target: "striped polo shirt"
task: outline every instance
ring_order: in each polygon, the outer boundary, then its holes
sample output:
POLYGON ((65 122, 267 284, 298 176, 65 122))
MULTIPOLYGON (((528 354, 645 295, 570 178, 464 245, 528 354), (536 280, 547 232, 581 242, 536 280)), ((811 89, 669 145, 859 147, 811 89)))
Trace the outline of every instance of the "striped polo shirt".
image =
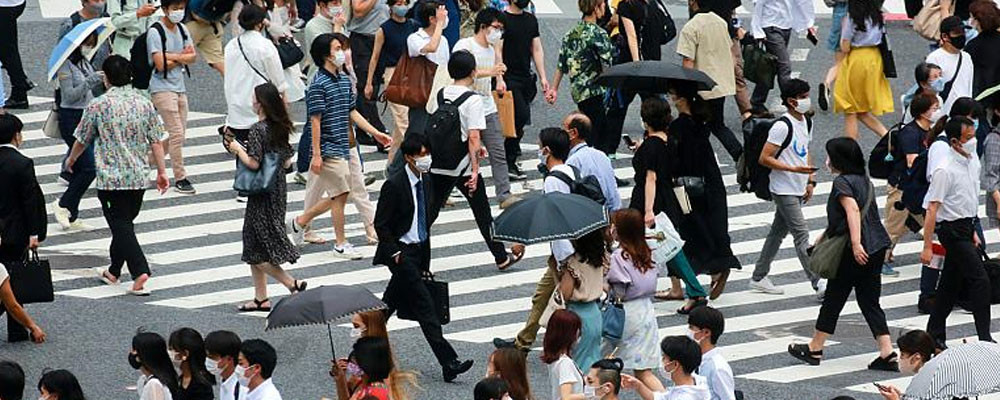
POLYGON ((355 107, 356 98, 349 77, 342 73, 332 73, 321 67, 307 89, 306 104, 308 118, 305 127, 306 132, 311 132, 311 116, 321 116, 320 135, 320 144, 321 154, 323 158, 349 159, 349 143, 348 128, 350 121, 350 113, 355 107))

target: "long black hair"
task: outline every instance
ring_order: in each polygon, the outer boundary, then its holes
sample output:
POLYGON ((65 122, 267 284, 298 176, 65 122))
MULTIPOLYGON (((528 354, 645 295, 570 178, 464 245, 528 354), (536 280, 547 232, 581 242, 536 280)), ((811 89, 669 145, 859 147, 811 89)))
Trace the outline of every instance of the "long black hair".
POLYGON ((40 392, 44 388, 47 393, 56 394, 59 400, 86 400, 82 388, 77 379, 72 373, 64 369, 52 370, 44 373, 38 383, 37 387, 40 392))
POLYGON ((608 255, 609 247, 605 228, 600 228, 589 233, 573 241, 572 241, 575 251, 581 262, 589 265, 595 268, 601 268, 608 260, 608 255))
POLYGON ((178 377, 167 352, 167 344, 161 335, 151 332, 140 332, 135 335, 132 340, 132 349, 135 350, 142 367, 146 369, 151 375, 160 381, 171 393, 175 397, 179 395, 178 377))
POLYGON ((847 137, 836 137, 826 142, 826 150, 829 158, 830 166, 841 174, 846 175, 866 175, 865 162, 864 156, 860 147, 854 139, 847 137))
POLYGON ((364 372, 365 378, 369 384, 384 381, 390 377, 393 367, 393 365, 389 343, 387 339, 379 337, 362 337, 357 340, 353 346, 353 350, 352 354, 356 363, 364 372))
POLYGON ((882 0, 860 0, 858 1, 848 1, 848 15, 855 26, 855 30, 861 32, 867 32, 866 21, 871 20, 874 27, 884 27, 884 19, 881 12, 882 0))
POLYGON ((183 327, 171 333, 169 337, 169 348, 177 352, 186 352, 187 356, 186 363, 191 374, 192 380, 207 386, 212 386, 216 383, 214 376, 208 372, 205 366, 206 353, 203 339, 199 332, 191 328, 183 327))
POLYGON ((266 123, 270 132, 270 143, 273 148, 290 148, 289 140, 293 127, 286 105, 280 93, 274 84, 268 82, 255 86, 254 93, 257 101, 262 109, 266 123))

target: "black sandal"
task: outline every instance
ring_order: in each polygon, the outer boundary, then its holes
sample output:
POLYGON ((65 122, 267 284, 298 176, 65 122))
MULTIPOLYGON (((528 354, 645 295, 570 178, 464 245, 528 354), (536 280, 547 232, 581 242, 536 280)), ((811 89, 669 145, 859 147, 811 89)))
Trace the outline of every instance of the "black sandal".
POLYGON ((897 357, 896 352, 893 352, 885 357, 878 357, 869 364, 868 367, 869 370, 874 370, 894 372, 899 372, 897 357))
POLYGON ((263 304, 269 302, 268 298, 261 300, 257 300, 256 298, 251 302, 255 303, 253 307, 247 307, 247 304, 243 304, 238 307, 238 312, 268 312, 271 310, 271 306, 264 307, 263 304))
POLYGON ((288 289, 292 295, 306 290, 307 286, 307 282, 303 281, 295 280, 293 282, 293 287, 288 289))
POLYGON ((822 350, 816 351, 811 351, 808 344, 790 344, 787 350, 790 355, 813 366, 819 366, 823 352, 822 350))
POLYGON ((521 252, 521 254, 513 254, 515 253, 508 254, 507 259, 503 263, 497 264, 498 271, 504 271, 518 262, 523 258, 525 252, 521 252))
POLYGON ((708 305, 708 300, 703 297, 695 298, 693 303, 689 305, 685 305, 681 307, 676 310, 677 313, 683 315, 688 315, 695 309, 699 307, 706 306, 708 305))

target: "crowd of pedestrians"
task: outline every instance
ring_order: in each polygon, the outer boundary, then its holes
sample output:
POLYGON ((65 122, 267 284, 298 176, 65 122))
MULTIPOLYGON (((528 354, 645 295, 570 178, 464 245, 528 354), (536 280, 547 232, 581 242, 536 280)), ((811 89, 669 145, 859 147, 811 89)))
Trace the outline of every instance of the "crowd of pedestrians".
MULTIPOLYGON (((798 260, 820 304, 811 342, 788 345, 790 356, 816 366, 852 291, 880 352, 868 369, 913 373, 946 346, 945 320, 957 303, 972 312, 980 341, 991 341, 988 296, 959 297, 963 293, 987 293, 992 289, 980 254, 986 245, 978 210, 981 191, 986 191, 986 228, 1000 227, 1000 133, 996 95, 974 101, 974 96, 1000 83, 1000 60, 990 51, 1000 43, 1000 9, 990 0, 967 2, 942 19, 935 49, 914 70, 914 86, 901 97, 902 123, 889 129, 878 118, 897 109, 884 69, 885 22, 879 2, 834 2, 834 29, 827 41, 837 60, 817 89, 791 75, 789 44, 795 31, 815 40, 814 11, 810 0, 757 0, 749 33, 734 15, 738 1, 689 0, 690 17, 672 46, 685 68, 702 71, 717 83, 707 91, 679 82, 663 94, 630 85, 610 89, 596 80, 611 64, 660 59, 671 18, 656 0, 579 0, 580 21, 563 36, 550 85, 539 28, 529 1, 504 1, 315 0, 315 10, 301 10, 294 1, 161 0, 158 6, 122 0, 81 0, 81 8, 62 25, 63 35, 82 22, 107 15, 117 31, 108 44, 87 36, 57 72, 59 134, 68 147, 60 178, 68 188, 49 209, 63 230, 88 230, 79 218, 79 201, 93 184, 111 232, 110 266, 96 272, 102 283, 119 286, 125 264, 132 279, 127 294, 149 296, 150 268, 134 230, 153 167, 157 191, 196 194, 183 155, 188 115, 188 68, 201 58, 222 76, 228 116, 219 133, 238 170, 277 173, 277 181, 257 191, 237 191, 235 198, 245 204, 242 260, 250 265, 255 297, 237 308, 242 312, 271 310, 266 277, 277 279, 293 295, 308 288, 281 267, 298 260, 303 243, 324 243, 310 222, 329 211, 333 227, 332 257, 355 260, 364 258, 345 235, 347 201, 356 204, 377 264, 392 273, 383 297, 388 309, 354 315, 352 354, 331 363, 331 382, 339 399, 415 399, 420 387, 392 352, 385 323, 394 313, 417 321, 448 383, 472 368, 473 359, 461 357, 445 337, 424 277, 430 273, 432 227, 456 190, 466 200, 498 271, 508 270, 524 257, 524 245, 508 246, 494 238, 492 211, 481 164, 489 163, 496 204, 504 210, 522 199, 511 192, 511 182, 525 180, 521 147, 535 96, 555 104, 564 79, 577 110, 537 135, 538 169, 543 172, 541 195, 571 192, 584 177, 596 177, 611 224, 575 239, 553 240, 523 328, 512 341, 498 337, 487 360, 487 377, 474 386, 474 399, 532 399, 534 391, 558 399, 616 399, 624 388, 644 399, 740 399, 729 364, 717 346, 725 329, 724 315, 709 304, 724 293, 730 271, 741 267, 731 245, 726 186, 709 137, 715 136, 734 162, 758 164, 768 173, 766 192, 776 211, 748 285, 751 290, 777 295, 785 292, 767 276, 783 240, 791 233, 798 260), (892 249, 908 232, 923 229, 919 310, 930 314, 926 330, 901 335, 895 352, 880 300, 883 276, 895 276, 892 249), (846 238, 834 276, 814 269, 804 209, 817 187, 816 174, 823 153, 832 179, 823 241, 846 238), (396 72, 415 59, 434 69, 433 88, 425 105, 390 102, 391 132, 376 108, 396 72), (751 93, 742 75, 741 45, 756 43, 775 58, 778 99, 786 112, 776 119, 766 105, 775 83, 757 82, 751 93), (644 139, 629 147, 635 180, 629 201, 622 199, 614 169, 627 110, 638 95, 644 139), (889 171, 884 221, 876 203, 871 167, 859 142, 858 121, 890 143, 883 161, 889 171), (725 124, 725 101, 733 95, 746 122, 769 124, 759 153, 744 145, 725 124), (361 143, 375 145, 390 155, 377 206, 370 201, 360 151, 361 143), (845 115, 844 133, 815 152, 812 97, 821 108, 845 115), (655 300, 684 300, 677 312, 688 316, 688 335, 659 337, 655 300), (658 228, 663 215, 685 242, 670 260, 654 259, 646 231, 658 228), (551 385, 531 389, 524 360, 545 325, 541 356, 551 385), (302 213, 287 219, 287 170, 306 186, 302 213), (619 337, 607 334, 600 300, 619 302, 625 316, 619 337), (297 148, 288 103, 304 100, 306 121, 297 148), (513 93, 513 128, 505 130, 494 95, 513 93), (947 251, 943 266, 931 262, 937 242, 947 251), (223 46, 226 21, 233 22, 233 37, 223 46), (658 277, 670 276, 671 288, 658 290, 658 277), (697 273, 712 276, 707 289, 698 282, 697 273), (565 307, 550 309, 556 297, 565 307)), ((205 335, 183 327, 167 336, 139 331, 132 340, 127 362, 138 371, 139 399, 281 399, 271 379, 279 360, 270 344, 222 330, 205 335)), ((0 195, 0 263, 18 263, 46 237, 45 204, 30 160, 20 153, 22 123, 16 116, 0 113, 0 183, 15 189, 0 195)), ((2 62, 12 81, 5 108, 27 108, 30 88, 17 51, 17 23, 24 1, 0 0, 0 25, 2 62)), ((8 316, 8 339, 44 342, 46 335, 14 298, 5 269, 0 269, 0 299, 8 316)), ((48 371, 37 385, 42 399, 83 399, 82 388, 69 371, 48 371)), ((0 362, 0 400, 21 399, 25 376, 16 363, 0 362)), ((899 398, 898 388, 879 388, 887 399, 899 398)))

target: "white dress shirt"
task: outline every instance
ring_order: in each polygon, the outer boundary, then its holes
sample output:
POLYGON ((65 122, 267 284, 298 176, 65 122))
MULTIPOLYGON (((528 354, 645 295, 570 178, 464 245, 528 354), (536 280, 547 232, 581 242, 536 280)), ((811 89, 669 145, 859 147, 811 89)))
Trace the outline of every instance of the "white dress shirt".
MULTIPOLYGON (((235 393, 235 389, 239 384, 238 378, 234 372, 226 379, 217 386, 217 398, 220 400, 237 400, 235 393)), ((243 386, 239 386, 239 400, 242 400, 247 398, 248 389, 243 386)))
MULTIPOLYGON (((408 244, 415 244, 420 243, 418 229, 418 217, 419 203, 417 198, 416 185, 422 183, 421 177, 415 174, 409 166, 405 164, 404 168, 407 174, 409 183, 410 193, 412 197, 413 205, 413 213, 410 228, 400 239, 401 242, 408 244)), ((426 204, 426 187, 424 195, 426 204)))
POLYGON ((246 400, 283 400, 277 389, 273 384, 271 379, 269 378, 259 385, 258 387, 247 393, 246 400))
POLYGON ((702 355, 702 362, 697 371, 699 375, 704 377, 711 394, 711 400, 735 400, 735 386, 733 373, 730 366, 717 347, 702 355))
POLYGON ((977 215, 978 207, 979 170, 978 163, 957 153, 954 149, 950 149, 948 159, 934 173, 923 204, 926 209, 931 202, 940 202, 936 217, 936 222, 947 221, 953 221, 965 218, 972 218, 977 215))
MULTIPOLYGON (((570 240, 562 239, 553 241, 550 244, 551 251, 553 256, 559 264, 575 253, 575 250, 570 240)), ((543 181, 543 189, 545 194, 554 192, 571 193, 570 186, 558 178, 551 176, 547 176, 543 181)), ((553 166, 552 171, 562 172, 574 180, 577 178, 571 166, 565 164, 553 166)))
POLYGON ((260 119, 253 108, 254 96, 254 89, 259 85, 269 81, 275 85, 280 92, 285 92, 288 87, 277 50, 273 43, 256 30, 251 30, 243 33, 239 36, 230 40, 225 49, 225 57, 226 73, 224 79, 224 91, 227 104, 227 114, 226 125, 232 128, 241 129, 248 129, 260 119), (242 43, 242 53, 239 47, 242 43))
POLYGON ((769 27, 784 29, 792 29, 799 33, 815 25, 815 10, 812 0, 756 0, 754 7, 754 11, 751 23, 753 36, 758 39, 763 39, 765 35, 763 29, 769 27))

